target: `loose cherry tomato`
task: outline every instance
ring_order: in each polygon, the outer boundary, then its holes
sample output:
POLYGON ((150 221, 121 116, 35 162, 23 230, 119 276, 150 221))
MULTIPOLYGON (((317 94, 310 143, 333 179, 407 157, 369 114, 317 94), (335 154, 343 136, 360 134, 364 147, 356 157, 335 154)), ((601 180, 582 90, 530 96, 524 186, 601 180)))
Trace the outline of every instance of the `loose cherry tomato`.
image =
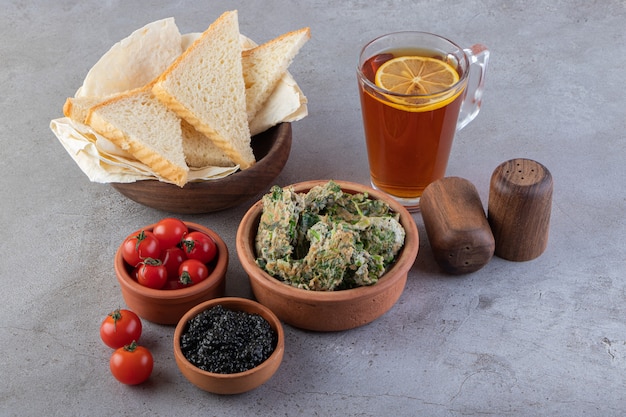
POLYGON ((149 350, 139 345, 134 341, 129 344, 117 349, 112 355, 110 359, 110 369, 114 377, 122 383, 129 385, 134 385, 142 383, 149 378, 153 369, 153 357, 149 350))
POLYGON ((174 246, 168 248, 163 251, 160 258, 164 266, 166 267, 168 276, 168 280, 178 280, 178 273, 180 265, 186 258, 184 251, 178 247, 174 246))
POLYGON ((156 237, 152 232, 141 230, 135 234, 128 236, 125 240, 122 247, 122 255, 124 259, 130 266, 135 267, 145 259, 150 258, 158 258, 161 252, 159 240, 156 237))
POLYGON ((196 259, 206 264, 212 261, 217 254, 217 247, 214 240, 204 232, 194 231, 185 236, 182 241, 182 247, 188 259, 196 259))
POLYGON ((179 272, 180 282, 185 285, 189 286, 200 282, 207 278, 209 274, 209 270, 206 264, 196 259, 187 259, 180 265, 179 272))
POLYGON ((137 281, 142 285, 150 288, 159 289, 163 287, 168 277, 168 273, 166 268, 159 259, 146 258, 139 267, 137 274, 137 281))
POLYGON ((124 309, 116 309, 105 318, 101 324, 100 329, 100 334, 101 338, 106 345, 115 349, 119 348, 131 343, 133 340, 138 341, 142 332, 142 324, 140 318, 132 311, 124 309))
POLYGON ((188 233, 188 229, 186 225, 183 221, 176 218, 165 218, 156 223, 152 231, 160 242, 162 248, 168 248, 179 244, 184 236, 188 233))

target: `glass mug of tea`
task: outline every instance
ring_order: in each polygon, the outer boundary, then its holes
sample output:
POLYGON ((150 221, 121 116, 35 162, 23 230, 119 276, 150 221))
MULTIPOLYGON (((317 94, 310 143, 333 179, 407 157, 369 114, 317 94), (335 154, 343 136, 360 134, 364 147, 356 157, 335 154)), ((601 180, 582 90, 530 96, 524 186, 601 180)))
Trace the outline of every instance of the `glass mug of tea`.
POLYGON ((387 34, 370 41, 361 51, 357 71, 365 136, 372 186, 389 194, 410 210, 419 210, 419 199, 424 189, 432 182, 444 176, 455 133, 474 119, 480 110, 486 69, 489 57, 488 49, 480 44, 464 49, 444 38, 430 33, 407 31, 387 34))

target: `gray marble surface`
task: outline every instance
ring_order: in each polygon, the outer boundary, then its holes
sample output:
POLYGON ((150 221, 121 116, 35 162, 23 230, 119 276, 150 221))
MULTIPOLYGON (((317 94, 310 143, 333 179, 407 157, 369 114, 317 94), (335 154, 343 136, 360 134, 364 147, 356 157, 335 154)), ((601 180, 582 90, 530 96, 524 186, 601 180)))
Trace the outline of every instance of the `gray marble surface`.
MULTIPOLYGON (((494 0, 446 1, 232 1, 3 1, 0 17, 0 155, 0 165, 2 320, 0 327, 0 416, 158 415, 395 416, 540 415, 589 416, 622 414, 626 402, 626 152, 623 79, 626 65, 625 4, 624 0, 503 2, 494 0), (521 157, 535 159, 549 168, 555 181, 549 244, 541 258, 517 264, 496 258, 476 273, 459 277, 446 276, 436 266, 419 212, 413 215, 421 234, 420 251, 400 300, 387 314, 367 326, 340 333, 312 333, 286 326, 286 354, 278 373, 261 388, 238 396, 215 396, 196 389, 179 374, 171 352, 173 328, 145 323, 142 342, 152 350, 156 363, 151 379, 139 387, 126 387, 113 380, 107 367, 110 350, 99 341, 98 324, 110 310, 124 305, 113 271, 113 254, 126 233, 168 215, 129 201, 107 185, 89 182, 49 129, 50 120, 61 116, 65 98, 73 95, 89 69, 111 45, 150 21, 173 15, 182 32, 202 31, 225 10, 238 9, 241 32, 260 42, 308 25, 313 35, 290 69, 309 99, 309 117, 294 124, 291 158, 275 183, 282 185, 311 179, 330 178, 369 183, 354 68, 359 49, 368 39, 395 30, 424 30, 444 35, 465 46, 480 42, 491 48, 491 60, 482 110, 477 119, 456 136, 447 173, 473 181, 486 205, 491 172, 504 160, 521 157)), ((222 235, 232 253, 226 289, 228 295, 252 297, 248 281, 235 255, 235 232, 251 201, 225 212, 184 217, 211 227, 222 235)))

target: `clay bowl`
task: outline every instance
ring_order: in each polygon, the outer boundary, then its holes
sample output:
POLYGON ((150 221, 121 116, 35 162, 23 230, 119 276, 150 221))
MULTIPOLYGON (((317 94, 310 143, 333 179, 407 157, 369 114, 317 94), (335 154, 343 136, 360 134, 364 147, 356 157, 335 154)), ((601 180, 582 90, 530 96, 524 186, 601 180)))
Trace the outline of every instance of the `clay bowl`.
POLYGON ((183 316, 176 327, 174 335, 174 354, 176 362, 182 374, 193 384, 206 391, 218 394, 236 394, 245 392, 258 387, 270 379, 277 370, 282 362, 284 351, 284 334, 282 326, 278 318, 266 307, 252 300, 233 297, 212 299, 193 308, 183 316), (268 322, 277 335, 277 344, 271 356, 259 365, 247 371, 229 374, 223 374, 208 372, 197 367, 187 360, 181 351, 180 342, 181 336, 186 329, 187 322, 201 312, 219 304, 227 309, 259 314, 268 322))
MULTIPOLYGON (((179 289, 152 289, 139 284, 131 275, 132 269, 123 259, 120 246, 116 253, 114 262, 116 275, 121 288, 122 295, 128 307, 144 319, 158 324, 173 325, 177 323, 183 315, 193 307, 205 301, 223 296, 225 289, 225 277, 229 260, 228 250, 226 245, 219 235, 210 229, 195 223, 185 222, 191 232, 195 230, 208 234, 217 244, 218 253, 214 269, 204 281, 188 287, 179 289)), ((155 224, 144 227, 143 230, 152 230, 155 224)))
POLYGON ((251 168, 238 172, 221 179, 188 183, 182 188, 176 185, 155 180, 144 180, 131 183, 112 183, 112 187, 128 198, 140 204, 167 212, 183 214, 195 214, 215 212, 236 206, 266 190, 282 170, 286 163, 291 149, 292 131, 290 123, 282 123, 252 137, 252 148, 257 161, 251 168))
MULTIPOLYGON (((258 301, 272 310, 282 321, 295 327, 315 331, 341 331, 364 325, 380 317, 394 305, 403 291, 409 270, 413 264, 419 248, 419 240, 417 228, 409 212, 401 205, 383 193, 369 187, 345 181, 336 181, 344 192, 355 193, 368 192, 369 198, 385 200, 393 210, 400 214, 400 221, 406 232, 405 244, 391 268, 374 285, 339 291, 313 291, 296 288, 270 276, 255 263, 256 256, 254 241, 263 207, 261 201, 254 204, 244 216, 239 226, 236 238, 236 247, 239 259, 248 276, 254 295, 258 301)), ((301 182, 293 186, 296 192, 306 192, 315 186, 327 182, 327 180, 301 182)))

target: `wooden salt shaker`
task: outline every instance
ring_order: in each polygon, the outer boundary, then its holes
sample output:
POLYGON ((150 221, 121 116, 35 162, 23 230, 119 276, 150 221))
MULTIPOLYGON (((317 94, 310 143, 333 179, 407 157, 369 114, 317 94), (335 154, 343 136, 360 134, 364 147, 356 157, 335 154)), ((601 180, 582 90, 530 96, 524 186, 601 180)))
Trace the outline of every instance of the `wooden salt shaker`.
POLYGON ((513 261, 526 261, 531 260, 541 255, 547 247, 553 188, 552 176, 546 167, 535 161, 527 159, 512 159, 501 164, 494 171, 491 178, 488 207, 488 218, 495 240, 495 254, 501 258, 513 261))
POLYGON ((446 272, 453 274, 461 274, 473 272, 481 268, 489 262, 493 255, 495 246, 494 239, 479 196, 475 186, 467 180, 459 177, 446 177, 431 183, 424 191, 420 199, 420 208, 425 227, 434 256, 440 267, 446 272))

